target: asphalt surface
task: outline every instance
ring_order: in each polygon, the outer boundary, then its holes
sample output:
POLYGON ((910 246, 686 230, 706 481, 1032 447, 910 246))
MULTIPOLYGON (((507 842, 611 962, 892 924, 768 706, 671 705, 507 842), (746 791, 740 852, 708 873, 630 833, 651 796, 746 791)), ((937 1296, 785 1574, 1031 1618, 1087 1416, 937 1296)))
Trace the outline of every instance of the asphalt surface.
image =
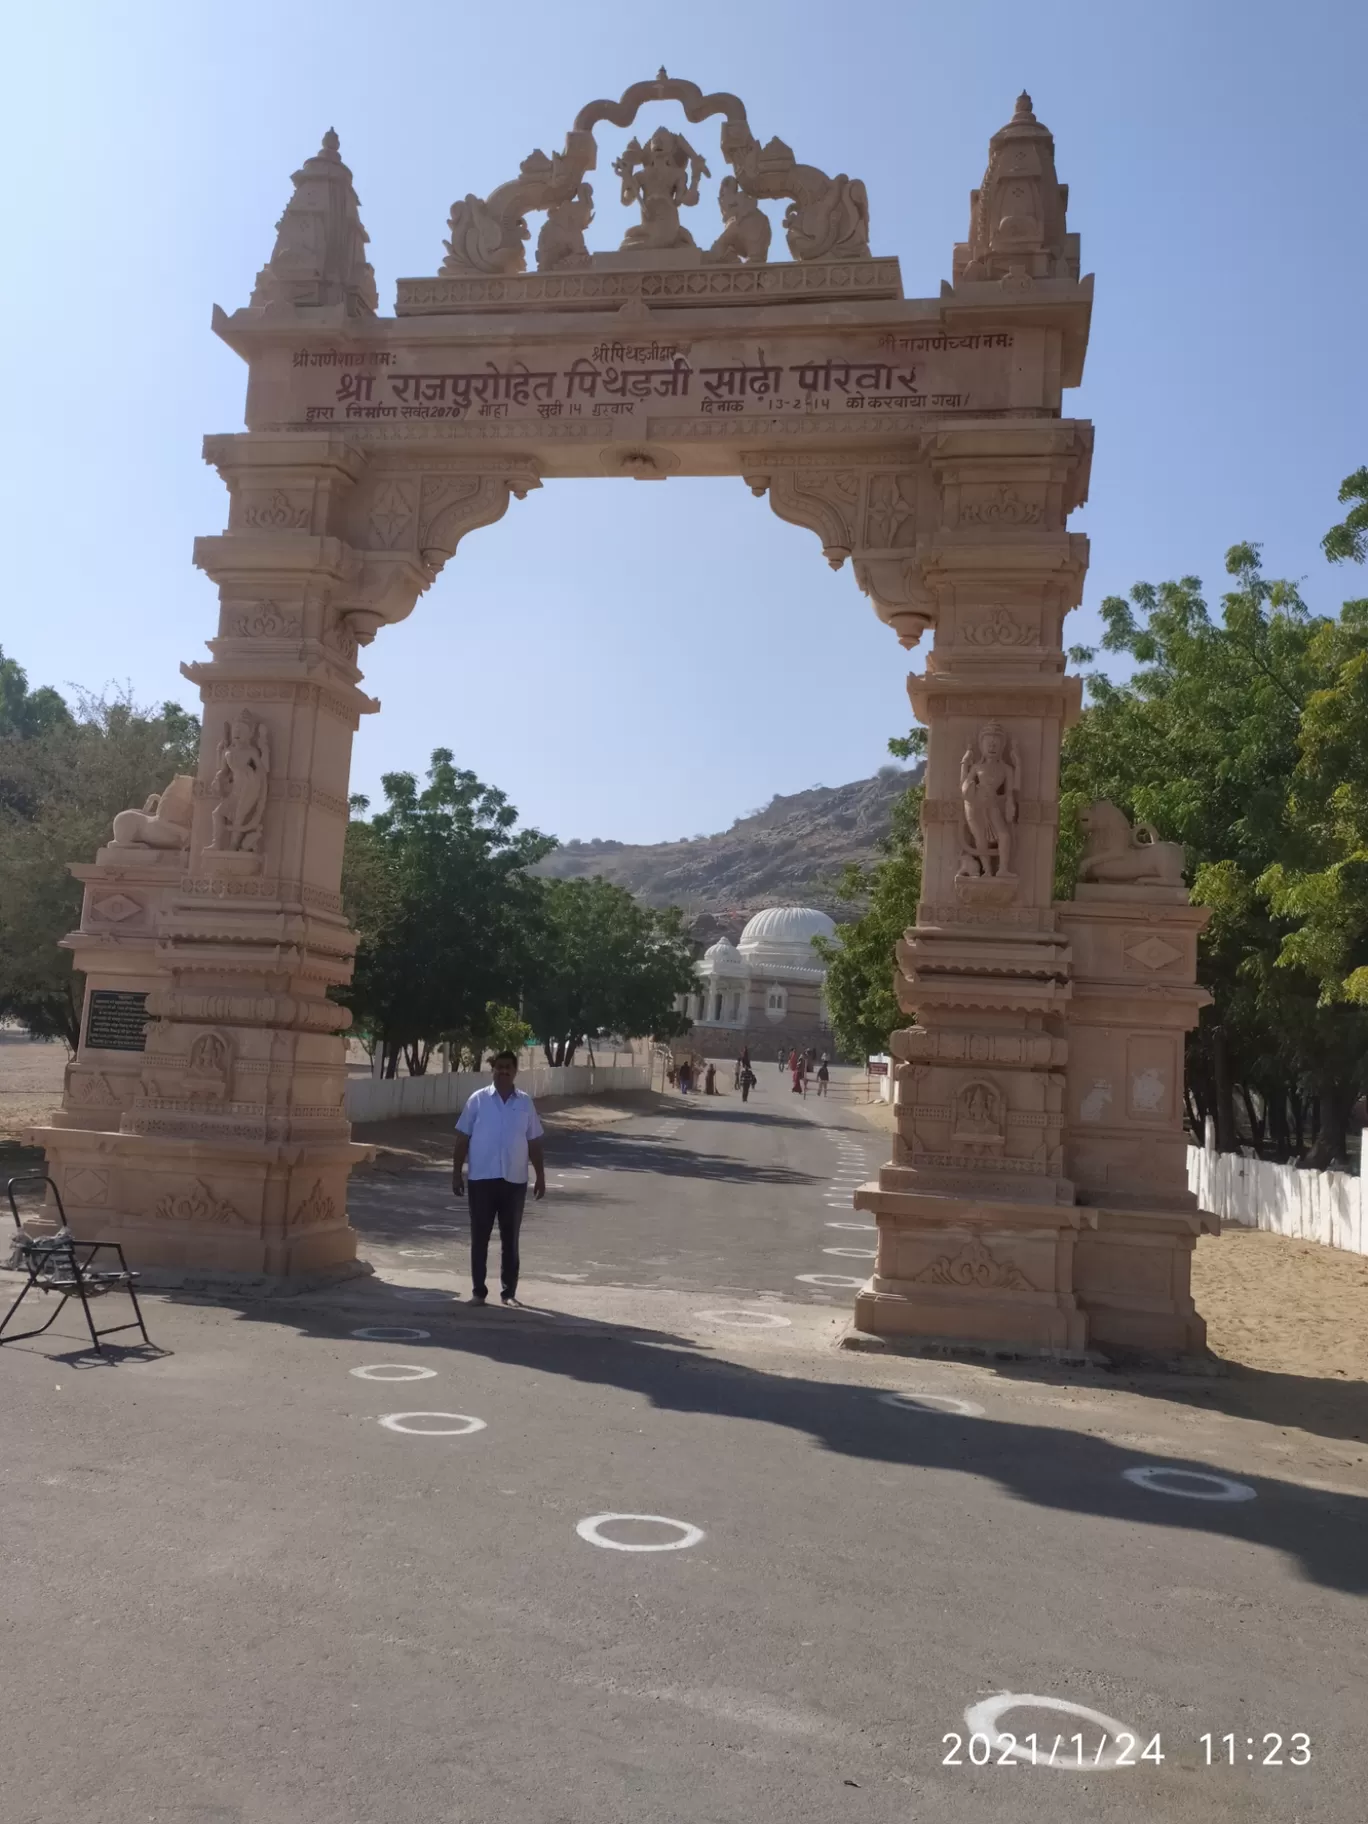
POLYGON ((148 1298, 156 1356, 82 1354, 75 1325, 0 1352, 4 1535, 0 1814, 6 1824, 576 1824, 779 1824, 780 1820, 1220 1823, 1364 1818, 1368 1481, 1339 1444, 1232 1418, 1201 1388, 850 1353, 833 1345, 850 1291, 812 1286, 805 1273, 863 1276, 868 1263, 823 1252, 844 1244, 838 1166, 878 1158, 884 1141, 844 1104, 782 1102, 776 1090, 752 1112, 704 1103, 552 1142, 553 1189, 524 1237, 527 1310, 471 1309, 449 1191, 433 1171, 359 1185, 355 1210, 379 1276, 321 1294, 231 1306, 148 1298), (1254 1491, 1237 1501, 1184 1499, 1127 1479, 1177 1463, 1254 1491), (964 1713, 1002 1693, 1036 1698, 1000 1716, 1038 1765, 1004 1764, 964 1713), (663 1516, 688 1528, 605 1520, 599 1537, 668 1551, 605 1550, 583 1535, 603 1513, 663 1516), (1102 1718, 1134 1734, 1136 1767, 1095 1766, 1119 1751, 1102 1718))

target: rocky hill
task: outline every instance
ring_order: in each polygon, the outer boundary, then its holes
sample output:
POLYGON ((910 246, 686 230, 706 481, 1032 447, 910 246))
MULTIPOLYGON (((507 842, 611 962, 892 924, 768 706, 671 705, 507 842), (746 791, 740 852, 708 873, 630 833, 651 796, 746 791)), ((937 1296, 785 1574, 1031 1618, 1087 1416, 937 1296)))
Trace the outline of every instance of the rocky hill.
POLYGON ((715 835, 652 845, 631 845, 609 840, 573 841, 558 847, 536 871, 559 878, 602 877, 626 887, 653 906, 677 905, 703 924, 729 931, 752 912, 774 904, 799 903, 821 908, 837 918, 850 913, 834 896, 833 886, 847 862, 867 863, 877 858, 877 843, 887 832, 894 802, 920 774, 920 769, 888 766, 873 777, 835 788, 818 787, 787 796, 777 796, 763 809, 738 819, 727 831, 715 835))

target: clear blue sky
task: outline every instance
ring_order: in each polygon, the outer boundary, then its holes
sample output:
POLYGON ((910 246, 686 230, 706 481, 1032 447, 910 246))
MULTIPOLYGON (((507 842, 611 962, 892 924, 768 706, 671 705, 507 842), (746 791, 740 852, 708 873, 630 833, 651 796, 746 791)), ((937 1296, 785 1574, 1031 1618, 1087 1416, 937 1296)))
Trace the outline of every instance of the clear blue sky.
MULTIPOLYGON (((1147 0, 1143 6, 923 0, 647 5, 246 0, 116 4, 26 5, 7 26, 4 108, 7 546, 0 642, 40 684, 128 682, 141 700, 195 699, 176 662, 200 657, 215 614, 211 587, 189 562, 193 536, 222 529, 225 494, 198 454, 202 434, 240 426, 246 369, 209 332, 210 306, 244 304, 300 162, 334 124, 357 183, 385 310, 397 277, 435 272, 451 200, 507 179, 534 145, 557 150, 578 108, 667 66, 673 74, 740 94, 759 135, 784 137, 803 160, 863 177, 870 193, 873 251, 900 255, 907 295, 934 295, 967 224, 968 192, 1023 85, 1052 131, 1097 299, 1087 373, 1072 408, 1098 426, 1091 505, 1074 522, 1093 539, 1088 595, 1070 637, 1088 640, 1100 599, 1133 583, 1196 570, 1217 594, 1223 550, 1238 538, 1263 540, 1269 573, 1297 575, 1316 606, 1364 589, 1318 556, 1342 476, 1367 461, 1364 80, 1368 8, 1348 0, 1147 0)), ((771 794, 868 775, 907 720, 904 655, 845 573, 830 574, 810 533, 781 523, 737 481, 554 482, 468 541, 408 622, 381 635, 365 657, 369 685, 386 706, 358 737, 354 784, 373 793, 383 770, 420 767, 439 743, 509 793, 526 818, 559 835, 654 840, 720 828, 771 794)), ((603 208, 590 245, 615 245, 613 209, 603 208)), ((716 122, 695 137, 715 154, 716 122)))

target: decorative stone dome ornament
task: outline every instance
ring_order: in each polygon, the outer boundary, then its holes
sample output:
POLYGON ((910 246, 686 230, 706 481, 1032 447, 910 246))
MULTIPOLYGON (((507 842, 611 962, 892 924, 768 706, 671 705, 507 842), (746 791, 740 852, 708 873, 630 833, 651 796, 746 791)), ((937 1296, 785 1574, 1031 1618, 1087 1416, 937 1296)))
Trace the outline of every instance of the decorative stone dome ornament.
POLYGON ((1062 277, 1078 282, 1080 270, 1080 236, 1066 232, 1067 187, 1056 179, 1053 134, 1035 118, 1030 95, 1022 91, 1010 122, 991 138, 988 165, 981 186, 972 192, 969 240, 954 247, 953 284, 998 280, 1014 290, 1038 280, 1062 277))
MULTIPOLYGON (((663 67, 653 81, 631 85, 617 102, 595 101, 579 112, 562 151, 549 158, 537 148, 522 163, 518 177, 480 198, 470 193, 451 207, 442 276, 525 272, 529 212, 560 212, 566 204, 591 205, 592 193, 584 178, 598 165, 594 127, 603 120, 622 128, 631 126, 643 104, 678 100, 691 124, 722 114, 721 149, 732 170, 719 201, 727 228, 709 252, 710 263, 762 262, 769 252, 769 226, 756 206, 760 200, 788 199, 784 222, 791 258, 798 261, 862 259, 869 256, 868 199, 863 182, 798 163, 790 147, 775 137, 762 146, 751 132, 743 103, 728 92, 705 95, 694 83, 669 77, 663 67)), ((662 127, 643 145, 634 138, 612 168, 622 181, 623 202, 641 205, 642 221, 627 232, 621 251, 694 249, 694 239, 679 221, 678 208, 699 202, 699 179, 710 174, 707 165, 683 137, 662 127)), ((537 266, 543 272, 578 263, 579 246, 539 236, 537 266)), ((581 231, 590 218, 581 209, 575 219, 581 231)))
POLYGON ((250 301, 254 307, 344 305, 347 317, 373 316, 379 308, 374 273, 364 254, 369 238, 361 222, 350 169, 341 161, 338 135, 330 127, 319 150, 293 176, 294 192, 277 226, 277 236, 270 260, 258 275, 250 301))

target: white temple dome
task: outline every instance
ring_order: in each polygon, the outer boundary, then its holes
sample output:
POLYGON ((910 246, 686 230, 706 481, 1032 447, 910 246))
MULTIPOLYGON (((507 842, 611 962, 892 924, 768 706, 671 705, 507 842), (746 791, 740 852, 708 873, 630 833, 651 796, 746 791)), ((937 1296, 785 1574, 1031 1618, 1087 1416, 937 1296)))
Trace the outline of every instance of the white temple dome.
POLYGON ((816 909, 792 906, 767 908, 751 918, 742 932, 738 947, 741 956, 750 964, 766 964, 824 971, 824 965, 812 947, 813 937, 833 937, 837 926, 828 915, 816 909))

